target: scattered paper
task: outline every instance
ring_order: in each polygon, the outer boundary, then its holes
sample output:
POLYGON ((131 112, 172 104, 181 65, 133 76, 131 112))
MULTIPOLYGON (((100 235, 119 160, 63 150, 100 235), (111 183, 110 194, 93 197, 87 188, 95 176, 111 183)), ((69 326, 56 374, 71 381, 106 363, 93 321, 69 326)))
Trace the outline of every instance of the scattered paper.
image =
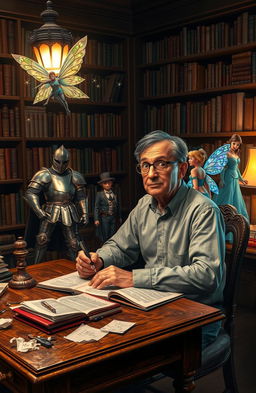
POLYGON ((87 325, 81 324, 78 328, 68 335, 63 338, 65 338, 71 341, 78 342, 90 342, 97 341, 104 337, 104 336, 108 334, 107 332, 103 332, 99 329, 91 327, 87 325))
POLYGON ((0 318, 0 329, 4 329, 8 327, 12 324, 13 319, 9 318, 0 318))
POLYGON ((10 343, 12 344, 16 342, 18 352, 26 352, 30 351, 37 350, 40 348, 41 344, 39 343, 34 339, 28 340, 30 341, 25 341, 25 339, 20 337, 16 338, 17 337, 12 337, 14 338, 10 339, 10 343))
POLYGON ((112 320, 112 321, 103 327, 102 326, 101 331, 106 332, 108 332, 122 334, 124 333, 136 324, 137 323, 117 320, 112 320))

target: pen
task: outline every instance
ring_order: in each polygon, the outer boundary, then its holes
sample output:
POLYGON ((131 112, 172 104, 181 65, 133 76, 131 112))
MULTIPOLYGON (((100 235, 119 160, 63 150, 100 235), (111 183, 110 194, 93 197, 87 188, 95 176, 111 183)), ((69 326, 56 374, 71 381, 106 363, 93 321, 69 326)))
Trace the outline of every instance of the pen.
POLYGON ((56 313, 56 309, 47 302, 45 301, 41 301, 41 305, 49 310, 54 313, 56 313))
POLYGON ((85 248, 82 243, 81 241, 80 244, 80 245, 85 254, 90 260, 90 265, 96 274, 96 271, 97 273, 96 267, 93 261, 91 261, 91 257, 89 253, 85 248))

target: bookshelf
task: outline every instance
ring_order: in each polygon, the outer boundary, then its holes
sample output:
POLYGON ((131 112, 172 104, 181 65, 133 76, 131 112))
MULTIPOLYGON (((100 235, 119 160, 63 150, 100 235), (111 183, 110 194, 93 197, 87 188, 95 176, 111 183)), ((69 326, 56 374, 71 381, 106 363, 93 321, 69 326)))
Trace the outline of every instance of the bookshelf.
MULTIPOLYGON (((24 72, 13 60, 10 53, 19 53, 34 58, 28 40, 30 31, 41 25, 42 21, 27 15, 10 15, 10 12, 0 11, 0 27, 1 31, 0 46, 0 238, 0 254, 2 249, 7 255, 6 248, 9 238, 23 234, 27 217, 27 209, 23 201, 23 196, 29 181, 33 174, 43 166, 50 167, 54 149, 62 144, 70 151, 70 166, 84 175, 88 185, 89 211, 92 216, 99 173, 109 170, 116 179, 116 187, 121 196, 124 216, 128 213, 130 202, 129 171, 129 156, 130 146, 128 114, 128 75, 127 63, 129 39, 126 35, 112 32, 96 32, 81 25, 71 26, 61 23, 72 32, 75 42, 84 35, 88 35, 88 44, 80 75, 86 79, 79 87, 89 95, 89 100, 68 100, 72 115, 67 117, 59 103, 50 104, 46 107, 42 105, 32 105, 35 89, 35 80, 24 72)), ((94 230, 92 217, 90 225, 82 231, 89 248, 94 249, 94 230)))
MULTIPOLYGON (((137 138, 154 129, 161 129, 183 138, 187 143, 190 150, 200 147, 204 148, 209 155, 218 147, 226 142, 233 133, 239 133, 243 140, 240 169, 242 174, 246 163, 246 149, 256 145, 256 56, 256 6, 238 8, 234 7, 227 12, 220 9, 204 18, 202 16, 186 18, 186 25, 180 20, 180 24, 170 23, 170 27, 155 29, 154 33, 141 34, 137 36, 136 45, 136 94, 137 98, 136 127, 137 138)), ((244 186, 242 190, 250 218, 255 221, 253 203, 253 190, 247 190, 244 186)))

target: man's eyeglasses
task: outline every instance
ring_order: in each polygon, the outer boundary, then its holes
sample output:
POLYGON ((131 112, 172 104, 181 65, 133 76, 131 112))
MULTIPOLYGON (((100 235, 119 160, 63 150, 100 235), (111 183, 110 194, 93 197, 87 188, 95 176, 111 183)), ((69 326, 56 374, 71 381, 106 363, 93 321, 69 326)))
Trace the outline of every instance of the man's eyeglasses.
POLYGON ((165 171, 170 165, 173 165, 177 163, 179 161, 173 161, 157 160, 151 164, 147 162, 143 162, 138 164, 137 163, 136 170, 139 174, 144 175, 148 174, 149 171, 151 166, 153 166, 154 170, 161 172, 165 171))

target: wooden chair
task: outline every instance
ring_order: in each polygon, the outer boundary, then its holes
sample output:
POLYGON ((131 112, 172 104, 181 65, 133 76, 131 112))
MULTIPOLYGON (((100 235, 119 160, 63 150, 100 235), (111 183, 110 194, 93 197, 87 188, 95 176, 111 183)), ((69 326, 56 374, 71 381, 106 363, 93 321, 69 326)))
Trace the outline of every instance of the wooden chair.
MULTIPOLYGON (((233 242, 230 249, 227 250, 225 259, 226 265, 226 282, 224 292, 224 304, 223 306, 226 317, 222 328, 216 340, 202 351, 201 366, 197 371, 194 380, 201 378, 222 367, 225 385, 225 389, 224 393, 238 393, 234 363, 234 340, 233 336, 234 330, 234 320, 236 308, 236 293, 237 295, 241 266, 243 261, 243 257, 246 250, 249 237, 249 224, 245 217, 237 213, 236 208, 230 205, 222 205, 220 209, 224 217, 226 228, 226 234, 233 233, 233 242)), ((146 380, 141 383, 121 391, 121 393, 129 393, 142 392, 144 387, 166 376, 175 377, 175 370, 166 370, 146 380)), ((176 385, 176 393, 181 392, 176 385)), ((157 388, 152 391, 162 393, 157 388)))
POLYGON ((234 363, 234 320, 236 308, 236 298, 240 275, 240 271, 245 251, 247 247, 249 236, 249 223, 242 215, 238 214, 236 209, 230 205, 224 205, 219 207, 223 215, 226 226, 226 233, 233 233, 233 241, 231 250, 226 252, 226 268, 227 270, 226 283, 224 291, 224 309, 226 317, 222 328, 216 340, 202 351, 202 359, 201 368, 196 372, 195 380, 208 374, 221 367, 223 368, 223 373, 225 384, 225 393, 238 393, 234 363))

